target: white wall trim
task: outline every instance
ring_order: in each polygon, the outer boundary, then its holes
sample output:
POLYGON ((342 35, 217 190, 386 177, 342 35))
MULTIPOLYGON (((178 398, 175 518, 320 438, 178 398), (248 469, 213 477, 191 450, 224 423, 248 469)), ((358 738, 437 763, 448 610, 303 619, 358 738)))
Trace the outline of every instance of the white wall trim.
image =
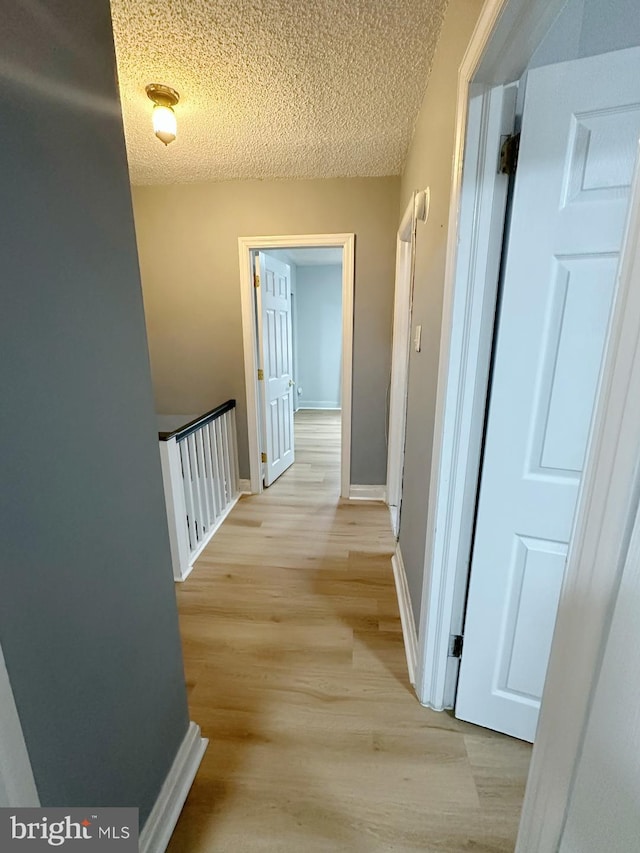
POLYGON ((415 686, 416 682, 416 667, 418 648, 418 640, 405 570, 399 543, 392 558, 392 565, 397 595, 409 678, 411 684, 415 686))
POLYGON ((38 807, 40 803, 27 748, 2 650, 0 646, 0 806, 23 807, 38 807))
POLYGON ((164 853, 167 847, 208 744, 208 740, 201 737, 200 727, 196 723, 191 722, 169 772, 140 835, 139 844, 139 853, 164 853))
POLYGON ((413 192, 404 213, 397 233, 396 246, 396 270, 395 275, 392 359, 389 398, 389 418, 387 460, 387 490, 394 535, 398 534, 405 448, 409 361, 416 234, 417 220, 426 221, 428 217, 430 198, 429 188, 420 192, 413 192))
POLYGON ((382 485, 350 485, 348 496, 350 500, 357 500, 380 501, 386 502, 386 486, 382 485))
POLYGON ((420 662, 418 668, 418 695, 422 703, 437 710, 453 706, 460 659, 449 657, 449 637, 462 631, 490 365, 508 186, 508 177, 496 173, 501 137, 512 131, 515 112, 515 89, 472 87, 468 113, 468 145, 464 178, 461 188, 461 213, 455 275, 455 290, 447 304, 448 333, 447 338, 449 362, 441 352, 436 419, 442 440, 435 442, 428 505, 434 508, 428 519, 420 625, 420 662))
POLYGON ((341 496, 345 498, 349 495, 351 467, 352 378, 353 360, 353 311, 355 260, 355 234, 286 235, 238 238, 244 358, 251 492, 258 494, 262 492, 262 464, 260 460, 260 429, 256 367, 257 363, 257 351, 255 305, 251 264, 251 251, 277 248, 316 247, 337 247, 342 249, 342 365, 341 388, 341 496))
POLYGON ((442 322, 429 501, 421 607, 417 680, 418 695, 422 703, 438 710, 452 705, 457 671, 457 660, 448 657, 448 636, 459 631, 463 611, 479 470, 478 463, 493 329, 496 281, 495 246, 482 244, 482 239, 495 241, 504 212, 504 193, 496 179, 494 153, 499 114, 496 101, 505 86, 520 77, 549 26, 563 7, 565 0, 486 0, 458 75, 455 137, 447 239, 442 322), (468 172, 472 171, 483 180, 474 180, 468 172), (463 186, 463 164, 467 169, 463 186))

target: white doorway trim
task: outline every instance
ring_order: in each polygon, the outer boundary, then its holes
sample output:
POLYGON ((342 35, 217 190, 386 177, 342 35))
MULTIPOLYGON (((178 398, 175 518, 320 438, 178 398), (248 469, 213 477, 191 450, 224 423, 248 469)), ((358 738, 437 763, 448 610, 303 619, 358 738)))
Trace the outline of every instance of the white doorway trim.
POLYGON ((449 656, 450 636, 461 632, 469 564, 494 327, 499 260, 501 256, 507 183, 504 177, 496 174, 500 141, 509 113, 509 101, 514 95, 505 88, 520 77, 545 33, 566 0, 487 0, 460 68, 458 80, 455 138, 444 287, 443 310, 432 463, 428 506, 434 508, 428 516, 418 649, 417 691, 420 702, 437 710, 453 706, 458 662, 449 656))
POLYGON ((429 505, 435 508, 428 519, 425 562, 433 569, 429 584, 423 584, 417 683, 420 702, 438 710, 453 706, 459 660, 449 656, 450 635, 461 635, 474 520, 476 495, 493 340, 494 323, 509 178, 497 172, 501 136, 513 131, 516 90, 510 86, 481 87, 475 84, 469 88, 468 115, 468 142, 477 141, 477 149, 469 153, 461 186, 460 240, 454 259, 447 262, 455 264, 455 278, 446 291, 439 370, 436 421, 429 505), (448 371, 445 350, 448 346, 448 371))
POLYGON ((406 208, 397 233, 396 250, 392 361, 389 400, 386 497, 390 512, 394 535, 398 536, 404 460, 409 359, 416 233, 417 221, 425 222, 429 215, 430 193, 428 189, 413 193, 406 208))
POLYGON ((253 237, 242 237, 238 238, 246 398, 250 470, 250 487, 252 494, 262 493, 262 464, 260 460, 260 423, 258 405, 257 372, 257 341, 253 274, 251 262, 251 251, 285 248, 308 248, 337 247, 342 249, 342 357, 341 392, 341 497, 348 498, 350 485, 352 400, 354 267, 355 259, 355 234, 288 235, 253 237))
POLYGON ((0 806, 8 807, 38 807, 40 803, 35 783, 32 769, 3 654, 0 646, 0 806))
MULTIPOLYGON (((468 572, 497 293, 496 259, 501 254, 505 191, 495 176, 496 156, 504 111, 496 109, 507 96, 506 86, 519 79, 550 25, 563 7, 565 0, 486 0, 459 73, 454 158, 448 231, 442 328, 429 506, 418 652, 417 690, 421 703, 439 709, 453 706, 457 666, 448 655, 450 634, 460 633, 468 572)), ((631 196, 630 226, 620 259, 619 283, 569 555, 517 847, 518 853, 551 853, 558 848, 592 688, 640 490, 640 408, 636 404, 640 384, 640 182, 636 176, 631 196)))

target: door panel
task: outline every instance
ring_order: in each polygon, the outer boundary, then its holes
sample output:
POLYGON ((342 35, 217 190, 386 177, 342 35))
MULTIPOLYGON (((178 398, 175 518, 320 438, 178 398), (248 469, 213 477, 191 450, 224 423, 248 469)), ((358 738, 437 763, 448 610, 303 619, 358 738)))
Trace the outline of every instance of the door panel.
POLYGON ((617 260, 626 216, 629 188, 640 131, 640 48, 535 69, 528 77, 495 354, 456 710, 456 716, 530 741, 534 738, 568 547, 615 288, 617 260))
POLYGON ((507 611, 508 617, 500 664, 503 671, 499 680, 503 683, 506 694, 531 698, 535 701, 541 696, 551 643, 567 548, 565 543, 517 536, 515 540, 507 611))
POLYGON ((266 254, 261 252, 258 259, 259 264, 260 286, 257 290, 257 311, 259 323, 259 352, 264 378, 259 383, 262 402, 263 422, 263 445, 268 460, 263 465, 265 486, 268 486, 294 462, 293 419, 292 338, 291 314, 290 271, 288 265, 266 254))
POLYGON ((583 466, 591 415, 593 410, 601 361, 613 297, 617 259, 616 254, 602 255, 586 254, 579 257, 556 258, 552 263, 550 298, 551 327, 542 358, 541 388, 534 410, 534 423, 538 426, 534 455, 530 469, 558 469, 565 473, 574 472, 579 476, 583 466))

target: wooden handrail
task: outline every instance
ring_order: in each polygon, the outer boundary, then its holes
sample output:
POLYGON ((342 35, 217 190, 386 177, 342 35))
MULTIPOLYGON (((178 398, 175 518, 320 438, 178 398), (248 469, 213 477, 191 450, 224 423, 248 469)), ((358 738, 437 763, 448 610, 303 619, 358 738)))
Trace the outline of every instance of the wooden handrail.
POLYGON ((205 424, 215 420, 236 407, 236 399, 229 399, 224 403, 184 425, 172 431, 158 432, 159 441, 166 441, 172 438, 176 438, 176 442, 180 442, 205 424))

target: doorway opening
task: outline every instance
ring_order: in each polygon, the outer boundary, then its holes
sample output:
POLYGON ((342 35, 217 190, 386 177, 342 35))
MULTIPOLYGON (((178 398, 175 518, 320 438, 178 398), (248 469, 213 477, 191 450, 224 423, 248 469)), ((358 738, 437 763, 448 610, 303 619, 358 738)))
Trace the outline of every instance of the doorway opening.
POLYGON ((349 498, 350 478, 354 257, 354 234, 328 234, 239 238, 244 353, 249 437, 251 493, 260 493, 295 462, 295 431, 317 428, 318 434, 339 435, 339 495, 349 498))

